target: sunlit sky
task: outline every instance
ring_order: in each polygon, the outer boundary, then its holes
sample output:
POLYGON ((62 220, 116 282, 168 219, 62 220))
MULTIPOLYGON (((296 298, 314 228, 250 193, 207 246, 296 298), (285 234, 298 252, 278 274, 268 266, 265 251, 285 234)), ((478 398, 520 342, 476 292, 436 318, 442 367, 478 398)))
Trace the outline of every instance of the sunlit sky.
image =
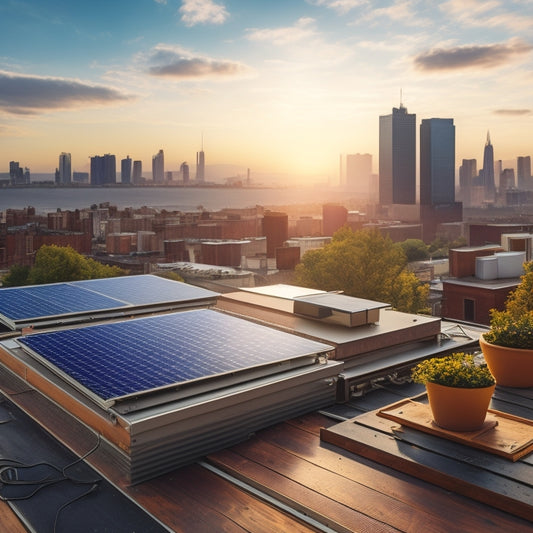
POLYGON ((144 169, 151 169, 151 156, 164 149, 166 170, 175 170, 186 160, 194 173, 195 158, 203 140, 207 164, 233 164, 256 173, 277 173, 287 176, 320 176, 331 181, 338 178, 340 153, 371 153, 377 173, 379 115, 389 114, 402 101, 409 112, 417 114, 417 128, 422 118, 451 118, 455 119, 457 167, 463 158, 476 158, 481 167, 483 147, 489 129, 496 159, 515 160, 518 155, 533 155, 533 0, 372 1, 368 0, 96 0, 90 2, 58 0, 3 0, 0 4, 0 172, 7 172, 12 159, 36 172, 54 172, 60 152, 71 152, 73 170, 88 170, 89 156, 110 153, 142 160, 144 169))

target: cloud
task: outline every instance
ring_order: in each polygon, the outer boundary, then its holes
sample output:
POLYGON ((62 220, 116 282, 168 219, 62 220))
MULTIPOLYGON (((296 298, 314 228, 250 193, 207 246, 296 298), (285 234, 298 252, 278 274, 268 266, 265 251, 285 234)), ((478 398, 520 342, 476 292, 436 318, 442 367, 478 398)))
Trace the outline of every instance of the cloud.
POLYGON ((148 61, 151 65, 148 72, 153 76, 168 77, 185 80, 211 78, 216 79, 224 79, 242 76, 250 73, 250 68, 241 63, 227 60, 218 60, 204 56, 194 55, 189 51, 178 47, 174 47, 163 45, 159 45, 154 48, 148 61))
POLYGON ((301 17, 293 26, 270 29, 252 29, 248 30, 247 38, 252 41, 265 41, 277 45, 283 45, 311 38, 316 35, 316 33, 313 27, 315 21, 313 18, 305 17, 301 17))
POLYGON ((324 7, 335 10, 341 14, 345 14, 354 9, 363 5, 368 4, 368 0, 308 0, 310 4, 320 7, 324 7))
POLYGON ((73 79, 34 76, 18 74, 0 70, 0 109, 13 114, 34 114, 56 109, 87 107, 97 105, 103 105, 128 101, 134 98, 110 87, 93 85, 73 79))
POLYGON ((494 114, 502 115, 507 116, 519 116, 528 115, 532 113, 532 109, 499 109, 494 111, 494 114))
POLYGON ((191 27, 197 24, 221 24, 225 22, 229 16, 224 5, 215 3, 213 0, 183 0, 182 5, 179 10, 181 14, 181 19, 184 24, 191 27))
POLYGON ((488 69, 496 67, 511 61, 530 52, 533 48, 533 46, 522 41, 512 41, 508 43, 499 43, 487 45, 481 45, 459 46, 446 49, 442 48, 436 48, 421 54, 414 58, 415 65, 418 69, 426 71, 434 71, 455 70, 476 67, 488 69))
POLYGON ((528 1, 522 5, 516 5, 518 2, 502 2, 498 0, 449 0, 439 5, 439 9, 444 13, 454 18, 460 24, 466 27, 481 27, 485 29, 499 27, 507 28, 515 33, 518 31, 530 30, 533 26, 533 19, 531 16, 530 2, 528 1))
POLYGON ((400 21, 403 23, 420 28, 424 26, 428 26, 430 22, 429 18, 424 18, 421 14, 416 12, 414 2, 411 0, 397 0, 389 6, 380 8, 376 8, 370 11, 364 16, 361 18, 365 21, 372 21, 381 18, 388 19, 397 23, 400 21))

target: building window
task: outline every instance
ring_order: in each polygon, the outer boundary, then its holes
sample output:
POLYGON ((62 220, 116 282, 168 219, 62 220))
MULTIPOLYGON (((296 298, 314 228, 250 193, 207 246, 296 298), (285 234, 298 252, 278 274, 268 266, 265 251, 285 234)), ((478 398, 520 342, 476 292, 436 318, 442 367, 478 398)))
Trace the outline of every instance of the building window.
POLYGON ((26 254, 29 254, 27 255, 33 254, 34 251, 33 246, 33 236, 31 235, 27 236, 26 237, 26 254))
POLYGON ((475 320, 475 301, 471 299, 467 299, 465 298, 463 302, 463 312, 464 320, 470 322, 474 322, 475 320))

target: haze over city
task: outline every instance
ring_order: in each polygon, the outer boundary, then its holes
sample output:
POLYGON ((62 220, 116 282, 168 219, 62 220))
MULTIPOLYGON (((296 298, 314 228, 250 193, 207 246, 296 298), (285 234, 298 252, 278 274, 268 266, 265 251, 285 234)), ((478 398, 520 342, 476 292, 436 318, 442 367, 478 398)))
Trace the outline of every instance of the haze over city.
POLYGON ((372 153, 375 172, 378 164, 378 116, 389 113, 402 102, 418 118, 453 118, 456 126, 456 166, 465 158, 480 158, 489 129, 497 160, 515 160, 518 155, 531 155, 531 108, 533 3, 527 0, 483 2, 475 0, 370 2, 362 0, 252 1, 210 0, 169 0, 66 2, 59 0, 6 1, 0 6, 3 23, 0 63, 0 133, 4 162, 15 159, 35 173, 55 171, 59 153, 71 152, 73 169, 87 170, 90 155, 109 153, 149 162, 158 149, 164 149, 167 169, 177 168, 183 160, 192 165, 203 140, 209 164, 230 164, 261 173, 280 173, 291 177, 318 176, 323 180, 338 178, 340 153, 372 153))

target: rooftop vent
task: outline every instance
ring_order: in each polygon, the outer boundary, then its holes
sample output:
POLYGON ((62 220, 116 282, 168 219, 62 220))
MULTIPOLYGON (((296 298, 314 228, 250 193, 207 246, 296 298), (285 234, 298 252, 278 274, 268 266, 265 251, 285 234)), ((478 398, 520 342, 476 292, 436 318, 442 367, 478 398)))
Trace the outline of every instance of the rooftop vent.
POLYGON ((294 313, 298 315, 321 320, 349 327, 363 326, 369 324, 379 322, 380 309, 391 306, 389 304, 363 299, 353 297, 337 293, 323 293, 296 298, 294 300, 294 313))

